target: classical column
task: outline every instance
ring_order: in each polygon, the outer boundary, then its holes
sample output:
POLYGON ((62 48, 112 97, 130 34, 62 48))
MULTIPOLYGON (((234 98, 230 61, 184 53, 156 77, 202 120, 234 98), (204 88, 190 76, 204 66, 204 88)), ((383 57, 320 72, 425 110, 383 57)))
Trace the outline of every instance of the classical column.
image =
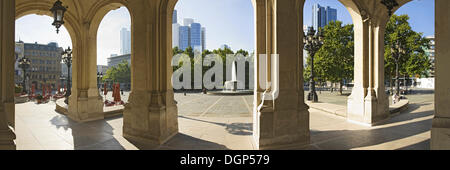
MULTIPOLYGON (((266 88, 260 100, 255 102, 261 102, 257 109, 255 116, 254 135, 255 142, 258 149, 280 149, 297 148, 309 143, 309 117, 308 106, 304 103, 303 80, 303 73, 302 36, 303 0, 290 1, 278 0, 265 0, 265 6, 257 3, 264 3, 258 0, 255 7, 256 12, 257 50, 263 50, 264 42, 266 46, 267 62, 267 81, 271 82, 271 86, 266 88), (271 54, 279 54, 278 60, 272 60, 271 54), (259 31, 266 31, 265 42, 264 37, 259 31)), ((259 65, 256 69, 258 75, 265 74, 260 72, 259 65)), ((257 87, 259 88, 265 83, 260 82, 257 87)), ((256 63, 259 63, 260 58, 258 55, 256 63)))
POLYGON ((355 84, 351 94, 348 99, 347 118, 350 121, 365 124, 371 126, 380 121, 386 119, 389 115, 387 97, 384 92, 384 46, 383 42, 384 35, 384 31, 380 31, 381 27, 377 19, 373 18, 366 11, 362 10, 362 14, 351 12, 354 24, 355 42, 355 53, 354 58, 355 62, 354 71, 354 82, 355 84))
POLYGON ((433 119, 431 133, 431 149, 436 150, 442 150, 440 149, 450 150, 450 80, 450 76, 447 74, 450 72, 450 68, 448 65, 450 62, 450 50, 448 46, 450 38, 450 11, 447 9, 450 8, 450 1, 446 0, 436 0, 436 7, 435 11, 436 17, 436 40, 436 58, 435 63, 436 67, 435 76, 435 116, 433 119))
POLYGON ((73 47, 72 79, 72 85, 71 96, 69 97, 68 116, 75 121, 82 122, 104 119, 103 108, 103 100, 98 91, 97 84, 97 45, 97 37, 96 30, 91 30, 91 24, 99 24, 97 23, 83 22, 85 23, 80 23, 81 27, 76 35, 73 47))
POLYGON ((129 9, 132 14, 131 33, 132 31, 132 68, 132 91, 129 98, 128 104, 125 105, 124 115, 123 136, 128 139, 140 142, 150 143, 158 145, 162 144, 178 133, 178 110, 174 99, 174 95, 171 80, 172 71, 171 62, 172 57, 171 28, 171 20, 173 8, 167 4, 169 1, 156 1, 138 0, 129 2, 129 9))
POLYGON ((266 15, 266 9, 265 0, 251 0, 254 8, 255 24, 255 52, 254 56, 255 58, 254 67, 255 83, 254 81, 255 87, 254 91, 253 112, 253 137, 255 137, 255 143, 258 143, 259 133, 259 121, 258 106, 262 103, 261 96, 264 92, 259 83, 260 78, 260 74, 259 72, 260 66, 258 61, 260 60, 260 55, 266 53, 266 15))
POLYGON ((14 90, 14 63, 15 57, 14 53, 15 45, 14 41, 15 23, 15 0, 11 0, 5 1, 1 0, 0 3, 0 100, 0 150, 12 150, 16 149, 16 145, 14 141, 15 135, 13 128, 14 122, 14 96, 12 93, 14 90))

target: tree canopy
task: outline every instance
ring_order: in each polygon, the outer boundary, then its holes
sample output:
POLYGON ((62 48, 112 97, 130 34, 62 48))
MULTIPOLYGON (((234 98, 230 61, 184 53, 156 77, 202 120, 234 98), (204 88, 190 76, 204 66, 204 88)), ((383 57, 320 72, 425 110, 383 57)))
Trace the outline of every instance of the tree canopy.
POLYGON ((103 77, 103 81, 112 81, 116 83, 130 83, 131 81, 131 69, 128 62, 125 60, 124 60, 116 66, 108 69, 105 76, 103 77))
POLYGON ((400 65, 399 66, 399 75, 417 76, 416 75, 422 76, 426 76, 427 72, 431 67, 431 60, 426 54, 424 49, 429 48, 430 40, 423 37, 422 33, 418 33, 413 31, 408 21, 410 19, 408 15, 393 15, 390 19, 386 26, 385 39, 385 73, 388 78, 396 77, 396 64, 400 65), (403 49, 400 51, 399 49, 403 49))
MULTIPOLYGON (((341 83, 341 88, 345 80, 352 80, 354 72, 354 38, 353 25, 343 25, 341 21, 332 21, 321 30, 323 35, 323 44, 321 48, 315 53, 314 58, 314 66, 315 80, 320 82, 329 81, 333 83, 341 83)), ((304 73, 305 80, 310 80, 311 70, 311 56, 308 56, 307 62, 307 66, 304 73)), ((341 90, 342 93, 342 87, 341 90)))

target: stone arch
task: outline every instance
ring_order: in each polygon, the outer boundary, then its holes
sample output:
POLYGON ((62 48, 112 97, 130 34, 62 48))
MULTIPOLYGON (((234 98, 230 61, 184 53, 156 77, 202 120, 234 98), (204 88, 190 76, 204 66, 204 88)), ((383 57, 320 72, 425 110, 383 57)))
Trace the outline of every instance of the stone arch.
MULTIPOLYGON (((90 56, 96 56, 95 58, 95 62, 97 62, 97 49, 98 49, 97 45, 98 33, 99 27, 104 18, 110 11, 118 9, 124 6, 127 10, 130 15, 131 23, 133 22, 132 12, 131 12, 128 4, 127 1, 119 0, 107 0, 103 1, 96 1, 92 6, 85 17, 88 22, 90 23, 88 27, 89 27, 88 32, 89 40, 91 44, 89 47, 89 52, 90 56)), ((97 76, 93 73, 88 76, 97 76)), ((133 34, 131 34, 131 38, 133 38, 133 34)), ((131 57, 133 57, 133 53, 131 53, 131 57)), ((88 59, 92 62, 93 59, 88 59)), ((134 43, 131 40, 132 44, 134 43)), ((133 51, 133 48, 130 50, 133 51)), ((95 70, 95 74, 97 73, 95 70)), ((132 23, 131 26, 132 28, 132 23)))
MULTIPOLYGON (((49 16, 49 17, 53 18, 53 14, 48 10, 54 5, 49 2, 45 1, 27 1, 26 3, 16 4, 16 20, 27 15, 33 14, 49 16)), ((79 42, 78 35, 80 35, 79 26, 76 21, 77 21, 74 14, 69 11, 65 14, 65 22, 64 26, 67 30, 70 36, 72 43, 73 46, 76 46, 76 43, 79 42)))

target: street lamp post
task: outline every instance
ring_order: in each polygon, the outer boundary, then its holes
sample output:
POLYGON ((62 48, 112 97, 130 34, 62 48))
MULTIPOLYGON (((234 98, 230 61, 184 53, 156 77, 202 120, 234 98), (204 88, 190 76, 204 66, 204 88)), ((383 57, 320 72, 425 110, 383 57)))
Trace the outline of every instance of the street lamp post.
POLYGON ((28 58, 24 57, 18 61, 18 65, 23 71, 23 92, 27 93, 26 92, 26 73, 27 69, 29 69, 31 65, 31 61, 28 58))
MULTIPOLYGON (((99 72, 97 74, 97 79, 98 89, 102 88, 101 87, 101 82, 99 81, 101 81, 103 77, 103 73, 99 72)), ((100 93, 100 90, 99 91, 100 93)))
POLYGON ((67 65, 68 72, 67 81, 67 91, 65 96, 66 98, 64 102, 67 104, 68 104, 69 97, 71 94, 71 82, 70 84, 71 79, 70 76, 71 72, 72 56, 72 51, 70 47, 67 47, 69 48, 62 52, 62 58, 63 62, 67 65))
POLYGON ((318 102, 318 97, 315 88, 315 83, 314 76, 315 78, 314 71, 314 56, 317 51, 321 48, 323 44, 322 39, 323 39, 321 31, 319 30, 317 34, 313 27, 309 27, 307 33, 304 37, 304 47, 305 49, 311 57, 311 69, 310 92, 308 95, 308 101, 317 102, 318 102))

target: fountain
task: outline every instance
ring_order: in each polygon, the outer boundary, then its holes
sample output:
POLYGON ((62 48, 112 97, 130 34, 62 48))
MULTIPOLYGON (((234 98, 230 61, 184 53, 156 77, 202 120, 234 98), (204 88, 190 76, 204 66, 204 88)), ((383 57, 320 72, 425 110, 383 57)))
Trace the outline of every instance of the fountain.
POLYGON ((253 94, 253 91, 251 90, 238 90, 238 83, 242 83, 241 82, 237 80, 237 74, 236 61, 234 61, 232 65, 231 75, 231 80, 224 83, 224 89, 221 91, 216 91, 208 92, 208 94, 215 95, 249 95, 253 94))

